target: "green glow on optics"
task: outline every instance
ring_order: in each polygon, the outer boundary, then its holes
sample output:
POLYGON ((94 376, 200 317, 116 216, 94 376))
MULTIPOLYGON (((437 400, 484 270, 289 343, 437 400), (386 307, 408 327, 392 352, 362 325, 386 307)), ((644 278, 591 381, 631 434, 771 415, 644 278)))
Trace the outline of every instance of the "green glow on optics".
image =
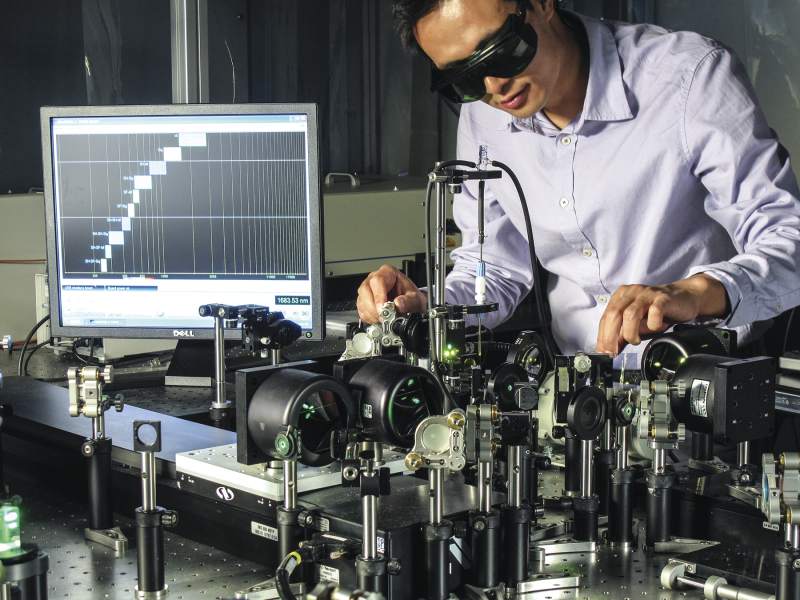
POLYGON ((302 412, 305 420, 309 420, 313 417, 316 412, 316 408, 313 406, 303 402, 302 407, 302 412))
POLYGON ((3 517, 0 521, 0 556, 6 557, 15 555, 21 550, 20 517, 20 509, 17 505, 5 504, 0 507, 0 513, 3 517))

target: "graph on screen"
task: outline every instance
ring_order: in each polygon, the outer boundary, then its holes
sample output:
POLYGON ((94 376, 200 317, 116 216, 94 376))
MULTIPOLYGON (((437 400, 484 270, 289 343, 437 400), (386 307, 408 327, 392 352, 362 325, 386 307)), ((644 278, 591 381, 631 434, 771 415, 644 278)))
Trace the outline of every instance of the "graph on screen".
POLYGON ((259 278, 304 279, 309 277, 306 135, 301 131, 179 131, 171 132, 61 134, 56 141, 55 157, 63 271, 64 277, 112 278, 122 276, 234 279, 259 278))

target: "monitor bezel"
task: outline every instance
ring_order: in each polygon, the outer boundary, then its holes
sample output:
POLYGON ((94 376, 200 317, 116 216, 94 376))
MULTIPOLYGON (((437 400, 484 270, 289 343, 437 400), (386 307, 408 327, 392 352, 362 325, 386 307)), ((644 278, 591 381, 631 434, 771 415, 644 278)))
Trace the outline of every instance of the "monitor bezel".
MULTIPOLYGON (((308 120, 310 272, 311 278, 312 328, 303 339, 321 341, 325 336, 323 285, 324 246, 323 241, 318 106, 312 103, 284 104, 263 104, 213 104, 88 106, 48 106, 40 108, 40 116, 44 182, 47 262, 50 311, 50 329, 53 337, 77 337, 156 339, 210 339, 214 336, 213 321, 209 318, 209 328, 201 328, 82 327, 62 325, 57 239, 56 235, 52 140, 52 120, 56 118, 147 116, 204 116, 305 114, 308 120)), ((226 337, 234 338, 241 334, 236 330, 227 330, 226 337)), ((280 306, 270 306, 271 310, 280 311, 280 306)))

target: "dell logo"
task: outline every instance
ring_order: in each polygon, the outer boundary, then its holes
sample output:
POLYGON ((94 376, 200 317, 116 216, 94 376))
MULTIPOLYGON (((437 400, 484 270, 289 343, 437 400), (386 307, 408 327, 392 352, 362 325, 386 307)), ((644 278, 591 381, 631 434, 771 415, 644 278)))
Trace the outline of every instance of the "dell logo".
POLYGON ((194 332, 195 331, 189 330, 173 330, 173 336, 182 338, 187 337, 195 337, 194 332))
POLYGON ((229 502, 233 500, 235 496, 233 491, 229 488, 221 486, 216 489, 216 495, 222 500, 229 502))

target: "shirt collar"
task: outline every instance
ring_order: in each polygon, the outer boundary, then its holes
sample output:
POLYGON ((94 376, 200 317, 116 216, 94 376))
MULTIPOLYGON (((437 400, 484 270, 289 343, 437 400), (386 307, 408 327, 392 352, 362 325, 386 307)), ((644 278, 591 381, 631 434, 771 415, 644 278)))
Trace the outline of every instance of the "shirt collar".
MULTIPOLYGON (((582 24, 586 31, 588 41, 590 58, 589 77, 586 96, 582 112, 577 119, 581 122, 586 120, 611 122, 632 119, 633 115, 627 96, 623 80, 619 54, 615 39, 608 25, 601 21, 569 12, 567 18, 572 18, 582 24)), ((533 117, 522 119, 510 116, 505 120, 501 129, 517 128, 546 134, 550 128, 554 128, 545 115, 541 112, 533 117)))

